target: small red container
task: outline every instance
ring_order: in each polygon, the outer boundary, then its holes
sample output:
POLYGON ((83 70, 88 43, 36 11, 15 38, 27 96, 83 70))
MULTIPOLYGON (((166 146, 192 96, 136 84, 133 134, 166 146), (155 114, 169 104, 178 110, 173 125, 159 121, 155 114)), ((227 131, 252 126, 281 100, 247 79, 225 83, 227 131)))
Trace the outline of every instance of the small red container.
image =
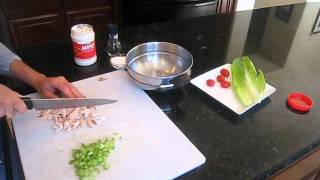
POLYGON ((313 104, 313 102, 311 98, 307 96, 302 93, 298 92, 293 92, 295 93, 290 93, 288 96, 288 105, 293 108, 300 111, 308 111, 312 108, 313 104))

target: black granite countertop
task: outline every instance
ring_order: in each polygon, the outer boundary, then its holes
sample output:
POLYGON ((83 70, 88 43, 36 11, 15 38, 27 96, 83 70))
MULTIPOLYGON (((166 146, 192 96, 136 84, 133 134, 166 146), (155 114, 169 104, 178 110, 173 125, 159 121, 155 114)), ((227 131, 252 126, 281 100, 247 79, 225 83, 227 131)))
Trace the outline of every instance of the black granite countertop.
MULTIPOLYGON (((316 148, 320 145, 320 119, 319 101, 320 97, 320 85, 319 81, 320 73, 320 53, 318 45, 320 44, 320 33, 313 32, 315 24, 320 7, 320 3, 303 3, 292 5, 291 13, 277 7, 203 17, 198 17, 154 24, 142 25, 120 29, 120 39, 125 53, 134 46, 140 43, 151 41, 164 41, 176 43, 188 49, 194 57, 194 64, 192 68, 192 78, 197 76, 223 64, 231 62, 237 56, 248 55, 259 69, 263 69, 268 83, 277 89, 274 94, 241 116, 237 115, 195 87, 190 84, 183 88, 165 92, 147 92, 179 128, 204 155, 207 159, 205 164, 178 178, 179 179, 265 179, 316 148), (315 104, 312 110, 305 114, 296 113, 287 108, 286 101, 288 93, 295 91, 303 92, 313 98, 315 104)), ((83 67, 75 65, 70 45, 62 43, 39 46, 19 50, 19 54, 30 65, 41 72, 51 76, 64 75, 68 80, 74 81, 115 70, 109 64, 109 59, 104 50, 106 39, 106 34, 98 34, 96 38, 98 50, 98 62, 91 66, 83 67)), ((16 82, 12 82, 12 86, 23 93, 29 93, 33 91, 16 82)))

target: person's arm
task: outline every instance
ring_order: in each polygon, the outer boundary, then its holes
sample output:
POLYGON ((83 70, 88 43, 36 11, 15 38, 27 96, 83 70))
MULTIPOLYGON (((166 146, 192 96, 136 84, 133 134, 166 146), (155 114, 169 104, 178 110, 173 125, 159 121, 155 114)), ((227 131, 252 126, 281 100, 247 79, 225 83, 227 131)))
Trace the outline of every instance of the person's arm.
POLYGON ((23 62, 21 61, 13 61, 10 65, 10 75, 14 78, 18 79, 28 84, 37 90, 42 96, 51 98, 64 97, 76 98, 79 97, 84 97, 76 88, 63 77, 62 76, 56 77, 47 77, 44 75, 34 70, 23 62))
MULTIPOLYGON (((0 75, 7 75, 22 81, 28 84, 37 90, 42 96, 51 98, 64 97, 76 98, 79 97, 84 97, 77 89, 62 76, 58 77, 48 77, 36 71, 24 63, 18 56, 13 53, 0 42, 0 75)), ((7 87, 1 84, 0 85, 0 118, 4 116, 11 118, 14 116, 15 112, 22 113, 26 112, 26 106, 23 102, 19 97, 19 94, 11 90, 7 87)))
POLYGON ((20 114, 26 112, 26 104, 19 98, 19 94, 13 91, 7 87, 1 84, 0 85, 0 118, 4 116, 11 118, 14 116, 15 112, 17 112, 20 114))
POLYGON ((0 75, 10 76, 10 64, 14 61, 21 61, 20 57, 15 54, 11 51, 4 45, 0 42, 0 75))
MULTIPOLYGON (((23 102, 19 97, 18 93, 15 92, 10 89, 4 85, 0 84, 0 118, 4 116, 7 116, 8 118, 12 118, 16 112, 20 113, 24 113, 26 110, 26 106, 23 102)), ((13 53, 1 43, 0 44, 0 75, 3 75, 10 76, 10 64, 15 61, 21 61, 19 57, 15 54, 13 53)))

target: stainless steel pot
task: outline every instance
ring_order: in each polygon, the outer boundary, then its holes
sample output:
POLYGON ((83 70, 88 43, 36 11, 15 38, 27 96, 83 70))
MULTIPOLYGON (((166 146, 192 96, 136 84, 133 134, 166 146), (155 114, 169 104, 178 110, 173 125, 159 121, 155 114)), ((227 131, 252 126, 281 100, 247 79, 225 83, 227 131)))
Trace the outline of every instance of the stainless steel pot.
POLYGON ((127 54, 125 60, 123 64, 111 61, 111 63, 114 67, 118 69, 125 68, 130 76, 134 82, 136 84, 143 89, 148 90, 162 90, 174 88, 182 87, 189 83, 190 79, 191 72, 191 68, 193 64, 193 58, 191 54, 184 48, 175 44, 170 43, 166 42, 150 42, 141 44, 131 49, 127 54))

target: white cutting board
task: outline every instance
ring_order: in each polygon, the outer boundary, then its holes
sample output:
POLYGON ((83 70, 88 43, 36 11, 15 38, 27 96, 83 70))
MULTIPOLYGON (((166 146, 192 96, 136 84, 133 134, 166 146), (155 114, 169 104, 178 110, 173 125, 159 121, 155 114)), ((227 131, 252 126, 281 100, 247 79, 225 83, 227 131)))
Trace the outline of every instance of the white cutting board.
POLYGON ((116 71, 76 82, 73 84, 78 88, 88 97, 117 99, 119 102, 107 105, 98 106, 98 111, 105 119, 97 126, 93 128, 84 128, 70 132, 56 132, 52 129, 53 121, 40 120, 36 118, 40 112, 35 110, 29 111, 23 115, 16 116, 13 122, 17 142, 25 176, 27 180, 47 180, 52 179, 67 180, 78 179, 75 175, 73 167, 67 163, 71 160, 71 153, 72 149, 78 148, 81 143, 90 143, 102 138, 110 136, 117 132, 123 139, 117 141, 116 150, 112 152, 108 159, 111 168, 107 170, 103 170, 97 177, 97 179, 110 179, 114 180, 121 179, 125 180, 132 179, 146 180, 161 179, 172 179, 181 175, 191 170, 205 162, 205 158, 199 151, 161 110, 147 95, 144 91, 135 86, 128 77, 125 71, 116 71), (100 81, 97 80, 102 77, 108 80, 100 81))

